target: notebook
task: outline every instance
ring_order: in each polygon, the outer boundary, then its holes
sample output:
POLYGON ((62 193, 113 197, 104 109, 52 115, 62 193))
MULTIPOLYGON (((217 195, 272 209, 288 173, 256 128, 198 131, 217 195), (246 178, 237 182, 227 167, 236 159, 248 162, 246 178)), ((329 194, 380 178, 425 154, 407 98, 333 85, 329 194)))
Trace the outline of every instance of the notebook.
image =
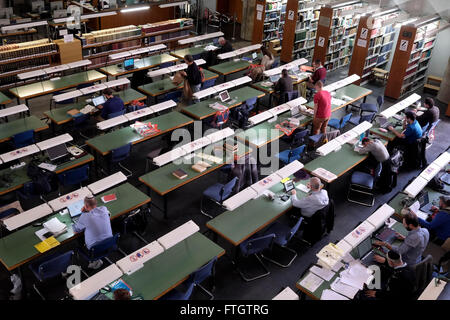
POLYGON ((175 177, 181 180, 187 177, 188 176, 186 172, 185 171, 181 169, 178 169, 171 173, 175 176, 175 177))
POLYGON ((108 194, 110 195, 106 195, 102 197, 101 196, 101 200, 104 202, 102 203, 106 203, 117 200, 117 198, 115 194, 108 194))

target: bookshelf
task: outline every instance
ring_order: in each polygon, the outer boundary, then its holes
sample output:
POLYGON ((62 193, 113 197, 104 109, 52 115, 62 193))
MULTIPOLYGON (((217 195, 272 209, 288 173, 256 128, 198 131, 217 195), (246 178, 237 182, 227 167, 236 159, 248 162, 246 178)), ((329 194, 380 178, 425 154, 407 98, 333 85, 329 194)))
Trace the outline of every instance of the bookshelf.
POLYGON ((56 62, 58 53, 56 44, 47 39, 42 39, 33 41, 0 46, 0 87, 6 87, 14 84, 17 80, 17 74, 24 72, 32 71, 47 67, 56 62))
POLYGON ((436 15, 421 18, 413 24, 404 25, 401 27, 391 67, 390 73, 385 91, 385 95, 394 99, 398 99, 411 92, 423 86, 435 43, 436 37, 439 30, 439 25, 440 17, 436 15))
POLYGON ((332 71, 349 64, 353 48, 359 21, 359 15, 352 14, 352 10, 362 7, 361 1, 347 1, 340 4, 339 3, 332 6, 325 6, 320 9, 320 13, 317 28, 315 45, 313 53, 313 60, 320 59, 323 63, 327 70, 332 71))
POLYGON ((181 19, 177 19, 148 24, 142 26, 142 36, 144 45, 153 45, 162 43, 166 44, 169 48, 173 48, 177 45, 177 41, 186 38, 190 37, 190 31, 193 27, 193 20, 189 18, 183 18, 181 19))
POLYGON ((284 30, 283 29, 285 18, 287 0, 256 0, 256 10, 254 18, 252 41, 253 44, 263 43, 264 44, 276 39, 282 39, 284 30))
POLYGON ((349 75, 354 74, 358 74, 361 78, 356 84, 364 85, 370 80, 373 68, 384 68, 389 61, 395 39, 396 30, 392 19, 398 16, 402 12, 397 8, 393 8, 376 13, 369 16, 363 16, 360 18, 356 36, 356 44, 354 47, 349 68, 349 75))

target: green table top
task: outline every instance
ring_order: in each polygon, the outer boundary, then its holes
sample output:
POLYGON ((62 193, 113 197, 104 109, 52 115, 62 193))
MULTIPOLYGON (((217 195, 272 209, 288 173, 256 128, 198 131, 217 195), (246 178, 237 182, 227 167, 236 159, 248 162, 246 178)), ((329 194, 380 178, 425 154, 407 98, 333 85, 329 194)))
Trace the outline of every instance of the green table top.
POLYGON ((251 64, 247 61, 243 60, 236 61, 233 60, 229 61, 212 66, 209 67, 210 70, 217 73, 221 75, 226 75, 237 72, 247 69, 250 65, 251 64))
POLYGON ((0 92, 0 104, 2 105, 10 103, 12 101, 9 97, 4 94, 0 92))
MULTIPOLYGON (((201 160, 212 165, 204 171, 200 173, 192 169, 192 165, 202 159, 193 158, 187 163, 176 164, 173 162, 150 172, 140 177, 139 180, 156 192, 160 195, 164 195, 192 181, 221 167, 226 163, 230 163, 234 160, 226 154, 223 154, 223 161, 220 165, 206 160, 201 160), (171 173, 178 169, 182 169, 187 173, 188 177, 180 180, 171 173)), ((250 148, 239 142, 238 143, 238 149, 237 153, 239 157, 246 155, 252 151, 250 148)), ((214 146, 221 146, 221 143, 216 143, 203 149, 205 154, 211 154, 214 146)), ((183 161, 183 158, 179 159, 183 161)), ((195 152, 199 153, 200 151, 195 152)))
MULTIPOLYGON (((68 122, 73 120, 73 117, 67 114, 67 111, 74 109, 78 109, 79 110, 83 108, 86 104, 85 99, 83 99, 80 102, 66 106, 59 107, 48 111, 44 112, 44 115, 48 117, 54 124, 60 125, 68 122)), ((145 100, 146 96, 139 92, 130 88, 113 94, 119 97, 123 100, 125 105, 130 104, 134 100, 139 100, 137 101, 145 100)))
POLYGON ((140 296, 146 300, 157 299, 174 288, 185 280, 191 274, 214 258, 222 256, 225 252, 225 250, 203 235, 197 232, 164 252, 145 263, 143 268, 130 275, 123 275, 121 279, 131 287, 134 295, 140 296))
MULTIPOLYGON (((251 200, 232 211, 226 211, 208 222, 206 226, 235 246, 241 243, 274 221, 286 212, 292 208, 291 200, 283 201, 278 198, 272 201, 262 195, 261 197, 251 200)), ((281 182, 269 189, 273 192, 278 195, 284 194, 284 187, 281 182)), ((297 197, 304 197, 306 194, 297 188, 297 197)), ((306 185, 307 181, 303 180, 295 184, 297 185, 300 183, 306 185)))
POLYGON ((168 54, 164 53, 165 54, 151 56, 143 58, 139 60, 134 62, 134 68, 130 70, 126 70, 122 67, 119 67, 119 64, 112 65, 105 67, 100 68, 99 70, 105 73, 110 76, 118 76, 127 74, 142 70, 148 69, 159 65, 163 63, 169 62, 173 62, 178 61, 178 59, 168 54))
MULTIPOLYGON (((174 85, 169 77, 144 85, 138 87, 138 89, 147 95, 154 97, 168 92, 178 88, 179 89, 183 88, 182 84, 178 86, 174 85)), ((205 76, 205 80, 210 80, 218 77, 218 75, 204 68, 203 71, 205 76)))
POLYGON ((170 53, 172 55, 180 59, 184 59, 184 56, 189 54, 195 56, 193 55, 197 55, 203 53, 204 51, 205 46, 201 46, 199 47, 192 47, 176 50, 170 53))
POLYGON ((8 90, 16 97, 22 99, 26 99, 38 96, 47 94, 53 92, 62 90, 74 87, 80 84, 94 82, 106 79, 105 75, 95 70, 87 71, 61 77, 57 80, 48 80, 44 81, 21 86, 14 88, 8 90))
MULTIPOLYGON (((340 268, 335 274, 330 281, 324 280, 320 286, 313 292, 310 291, 303 287, 300 283, 305 277, 309 275, 309 271, 306 272, 304 276, 299 279, 296 284, 296 287, 313 299, 318 300, 321 298, 323 291, 327 289, 331 289, 331 285, 335 280, 339 276, 340 272, 344 271, 344 268, 340 268)), ((391 228, 400 234, 407 235, 407 230, 403 227, 402 223, 396 222, 391 228)), ((352 257, 356 259, 358 258, 358 253, 354 249, 351 253, 352 257)), ((399 245, 401 241, 395 240, 393 244, 395 245, 399 245)))
MULTIPOLYGON (((396 135, 392 132, 387 129, 385 129, 389 131, 385 132, 380 131, 380 129, 379 124, 377 124, 370 129, 370 133, 374 134, 384 139, 389 141, 393 141, 396 137, 396 135)), ((403 127, 401 126, 397 126, 396 125, 395 130, 400 133, 403 131, 403 127)))
POLYGON ((16 120, 1 124, 0 129, 0 143, 9 140, 13 136, 20 133, 30 130, 34 130, 36 132, 44 130, 48 128, 48 126, 45 121, 41 120, 35 116, 28 116, 30 117, 20 118, 16 120))
MULTIPOLYGON (((371 94, 372 90, 353 84, 349 85, 344 87, 337 90, 336 89, 336 94, 334 98, 343 100, 341 96, 347 96, 352 98, 352 100, 350 101, 344 100, 347 102, 345 104, 339 105, 334 105, 333 103, 331 107, 333 112, 348 105, 353 103, 358 100, 363 98, 371 94)), ((305 105, 310 108, 314 108, 314 101, 310 101, 305 105)))
MULTIPOLYGON (((33 246, 42 241, 34 233, 43 227, 36 227, 29 225, 1 239, 0 244, 0 259, 5 267, 9 270, 12 270, 27 262, 40 256, 42 254, 33 246)), ((150 198, 129 183, 125 183, 96 196, 99 205, 105 205, 111 214, 111 219, 116 218, 149 202, 150 198), (101 201, 101 197, 115 192, 117 200, 105 204, 101 201)), ((69 214, 63 215, 56 213, 45 218, 45 222, 54 217, 67 225, 67 232, 57 237, 57 240, 62 243, 71 240, 75 235, 72 229, 73 223, 69 214)))
MULTIPOLYGON (((209 98, 211 99, 204 100, 190 106, 183 108, 181 111, 186 114, 195 119, 201 120, 214 115, 216 112, 216 110, 209 107, 209 103, 210 104, 221 101, 214 98, 209 98)), ((237 100, 233 104, 221 103, 222 104, 230 109, 240 105, 249 99, 256 97, 260 98, 264 96, 266 93, 247 86, 229 92, 230 98, 233 100, 237 100)))
POLYGON ((108 154, 111 150, 121 147, 129 143, 136 144, 160 135, 170 131, 193 123, 192 119, 176 111, 173 111, 160 116, 143 121, 144 124, 150 122, 158 125, 159 132, 156 134, 143 137, 137 133, 129 126, 104 134, 98 136, 88 140, 85 143, 101 154, 104 155, 108 154))
MULTIPOLYGON (((290 117, 290 111, 281 115, 279 115, 276 121, 272 123, 265 121, 246 130, 241 132, 236 135, 239 140, 243 141, 253 147, 259 148, 280 138, 286 134, 280 130, 275 128, 276 125, 286 120, 290 117)), ((303 127, 307 125, 312 121, 312 117, 307 116, 302 120, 300 122, 300 126, 298 127, 303 127)))
MULTIPOLYGON (((0 170, 0 176, 7 174, 12 178, 12 182, 8 183, 8 186, 0 187, 0 195, 2 195, 18 189, 22 187, 26 183, 32 181, 27 174, 27 170, 28 164, 18 169, 12 170, 9 167, 2 170, 0 170)), ((94 157, 88 153, 83 156, 77 159, 71 160, 61 164, 55 169, 55 173, 59 174, 70 169, 83 165, 90 162, 94 160, 94 157)), ((40 156, 41 161, 45 161, 49 158, 46 156, 40 156)))
MULTIPOLYGON (((274 93, 274 84, 270 85, 272 86, 266 86, 262 84, 270 82, 270 79, 268 79, 266 80, 251 84, 252 88, 253 86, 254 88, 264 92, 270 94, 274 93)), ((303 82, 308 79, 308 77, 304 77, 300 78, 295 77, 294 79, 293 77, 293 84, 295 85, 303 82)))

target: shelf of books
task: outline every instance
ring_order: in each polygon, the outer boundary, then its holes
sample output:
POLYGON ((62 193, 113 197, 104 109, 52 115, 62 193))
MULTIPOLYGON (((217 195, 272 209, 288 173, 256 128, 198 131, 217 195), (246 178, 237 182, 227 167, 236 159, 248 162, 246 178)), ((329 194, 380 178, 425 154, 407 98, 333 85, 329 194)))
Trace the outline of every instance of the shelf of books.
POLYGON ((394 18, 398 17, 401 12, 398 8, 381 11, 370 16, 364 16, 360 18, 357 33, 356 42, 352 54, 349 69, 349 75, 356 74, 361 77, 357 84, 365 85, 370 79, 373 68, 382 68, 386 66, 389 60, 394 45, 396 30, 394 27, 394 18))
POLYGON ((0 87, 7 87, 13 85, 18 81, 17 74, 35 70, 50 66, 57 60, 55 56, 58 55, 57 45, 47 39, 43 39, 39 40, 0 46, 0 87))
POLYGON ((193 27, 193 20, 189 18, 180 18, 182 19, 177 19, 148 24, 141 26, 142 30, 143 46, 154 45, 162 43, 166 44, 170 49, 172 45, 176 45, 178 40, 190 37, 190 31, 193 27))
POLYGON ((430 61, 439 27, 440 18, 437 14, 419 19, 412 24, 405 25, 401 27, 386 88, 385 95, 392 98, 397 99, 416 90, 422 86, 426 79, 426 74, 430 61))
POLYGON ((262 43, 264 44, 276 39, 283 39, 283 27, 285 18, 286 6, 288 0, 257 0, 255 6, 256 12, 255 12, 253 28, 252 39, 252 44, 262 43))
POLYGON ((361 1, 347 1, 342 3, 338 3, 332 6, 325 6, 320 9, 319 19, 317 28, 316 39, 313 55, 313 60, 320 59, 326 68, 331 71, 349 64, 353 48, 359 21, 359 15, 353 13, 352 10, 363 7, 361 1))

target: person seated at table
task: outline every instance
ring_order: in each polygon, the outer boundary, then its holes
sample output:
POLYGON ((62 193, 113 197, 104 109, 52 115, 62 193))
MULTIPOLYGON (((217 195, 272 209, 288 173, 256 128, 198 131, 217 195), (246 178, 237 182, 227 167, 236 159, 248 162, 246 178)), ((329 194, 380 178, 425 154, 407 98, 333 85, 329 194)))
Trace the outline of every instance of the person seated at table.
POLYGON ((396 137, 395 139, 388 144, 388 150, 391 152, 393 148, 398 146, 404 149, 409 146, 413 145, 418 139, 422 137, 422 129, 420 125, 416 119, 416 115, 413 112, 409 111, 405 113, 405 118, 403 122, 403 132, 399 133, 394 127, 388 125, 388 130, 392 132, 396 137))
POLYGON ((314 215, 314 213, 323 208, 329 204, 329 199, 328 194, 326 190, 321 187, 323 187, 319 178, 315 177, 311 177, 307 185, 310 190, 307 196, 300 199, 296 198, 296 190, 294 189, 290 192, 291 196, 291 201, 293 206, 301 210, 301 215, 308 218, 314 215))
POLYGON ((325 82, 324 81, 326 78, 327 70, 322 65, 321 61, 318 59, 313 62, 314 73, 308 78, 307 87, 311 89, 314 89, 315 84, 319 81, 325 82))
POLYGON ((262 80, 263 72, 266 70, 270 69, 274 61, 274 58, 272 54, 267 48, 263 47, 260 48, 261 52, 263 56, 259 65, 253 64, 248 74, 251 79, 255 82, 262 80))
POLYGON ((400 253, 394 250, 390 250, 387 254, 387 264, 386 268, 381 269, 381 277, 384 278, 383 271, 388 273, 386 284, 375 290, 364 290, 364 297, 373 298, 377 300, 395 301, 400 300, 409 300, 413 299, 415 291, 416 277, 414 272, 410 265, 403 261, 402 256, 400 253))
MULTIPOLYGON (((82 209, 82 213, 79 219, 72 227, 75 233, 79 233, 84 231, 84 246, 88 251, 97 243, 106 239, 112 237, 112 231, 110 219, 110 213, 105 206, 98 207, 96 198, 87 196, 84 200, 84 206, 82 209)), ((101 267, 103 263, 101 259, 89 263, 88 268, 97 269, 101 267)))
POLYGON ((287 69, 283 69, 281 74, 281 78, 275 83, 274 90, 277 94, 279 94, 278 104, 282 104, 286 102, 287 102, 285 97, 288 92, 292 92, 293 90, 293 81, 291 77, 290 77, 287 69))
POLYGON ((428 124, 430 126, 439 119, 440 115, 440 111, 438 107, 434 105, 434 100, 431 98, 426 98, 424 102, 424 106, 428 109, 422 113, 424 114, 417 116, 417 120, 422 128, 428 124))
POLYGON ((441 245, 445 242, 447 238, 450 238, 450 196, 441 196, 439 202, 439 208, 434 206, 430 209, 434 212, 427 220, 425 220, 418 218, 420 226, 426 228, 435 238, 433 242, 439 245, 441 245))
POLYGON ((229 52, 233 51, 233 47, 232 46, 224 37, 220 37, 218 40, 220 46, 218 50, 217 48, 216 55, 229 52))
POLYGON ((390 155, 387 149, 382 142, 378 139, 372 139, 365 136, 362 140, 363 147, 358 150, 358 154, 369 154, 367 161, 370 168, 374 168, 379 164, 377 163, 382 163, 388 160, 390 155))
POLYGON ((323 84, 319 79, 315 85, 316 92, 314 96, 314 111, 313 126, 311 135, 315 135, 320 133, 325 134, 328 122, 331 116, 331 94, 327 91, 323 89, 323 84))
POLYGON ((103 91, 103 95, 105 96, 106 102, 102 105, 97 106, 97 108, 101 110, 101 114, 97 119, 97 120, 102 121, 108 119, 108 116, 115 113, 119 112, 125 109, 125 106, 123 101, 120 97, 116 96, 113 95, 113 91, 109 88, 108 88, 104 90, 103 91))
MULTIPOLYGON (((428 230, 420 227, 418 217, 410 211, 403 218, 403 225, 408 232, 406 237, 398 233, 397 234, 397 239, 403 241, 397 248, 388 243, 380 241, 375 241, 372 243, 376 246, 380 246, 385 247, 389 250, 395 250, 402 255, 403 259, 408 265, 412 266, 418 263, 422 260, 422 255, 428 244, 430 235, 428 230)), ((379 263, 384 263, 387 259, 378 255, 374 255, 374 260, 379 263)))

